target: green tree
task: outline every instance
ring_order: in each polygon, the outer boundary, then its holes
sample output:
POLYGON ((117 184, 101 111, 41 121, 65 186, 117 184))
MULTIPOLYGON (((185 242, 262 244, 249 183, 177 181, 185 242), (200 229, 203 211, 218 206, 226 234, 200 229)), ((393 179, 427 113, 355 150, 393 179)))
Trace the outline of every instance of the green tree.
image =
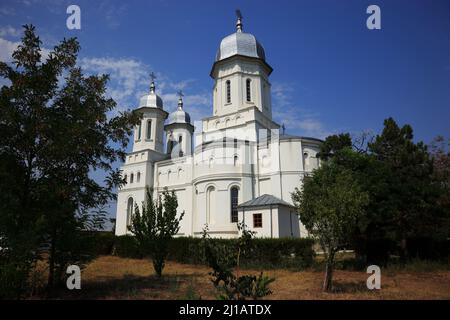
POLYGON ((318 157, 323 160, 326 160, 332 157, 337 152, 345 148, 352 148, 352 141, 351 137, 349 133, 340 133, 342 134, 328 136, 325 140, 320 147, 320 152, 318 153, 318 157))
POLYGON ((178 203, 176 195, 174 191, 170 192, 166 189, 163 191, 162 196, 158 196, 157 202, 153 200, 152 190, 147 187, 146 194, 146 200, 142 207, 142 214, 136 204, 135 211, 132 217, 129 229, 134 235, 142 252, 151 256, 154 269, 158 277, 162 277, 162 273, 168 253, 170 241, 178 232, 180 228, 180 223, 184 215, 184 211, 177 218, 177 213, 178 203))
POLYGON ((326 268, 323 285, 323 291, 329 291, 332 289, 332 278, 336 252, 343 246, 348 243, 350 235, 357 226, 359 222, 365 214, 365 207, 368 203, 369 197, 367 193, 363 191, 357 180, 350 171, 336 164, 332 161, 327 161, 319 169, 315 170, 313 176, 305 178, 302 189, 296 189, 292 194, 292 198, 294 203, 297 208, 300 219, 312 236, 316 238, 324 251, 326 268))
POLYGON ((84 76, 81 69, 76 66, 79 44, 75 38, 65 39, 55 46, 46 58, 42 56, 41 42, 33 26, 24 26, 24 35, 21 43, 12 55, 12 65, 0 61, 0 76, 8 80, 8 84, 2 87, 0 93, 0 174, 2 178, 0 182, 0 236, 7 261, 14 261, 14 257, 28 257, 22 261, 34 261, 41 253, 38 248, 46 248, 49 267, 48 285, 49 289, 62 280, 66 265, 81 262, 85 249, 83 231, 101 222, 101 215, 97 215, 91 210, 101 207, 115 197, 114 189, 123 183, 120 172, 113 168, 113 162, 124 159, 126 146, 133 127, 137 122, 138 116, 129 112, 120 113, 116 116, 111 115, 116 106, 115 100, 105 97, 108 76, 84 76), (104 183, 98 183, 90 176, 91 170, 103 170, 107 177, 104 183))
POLYGON ((384 127, 382 133, 376 136, 374 142, 369 144, 369 150, 376 160, 384 164, 387 168, 386 185, 378 206, 388 213, 383 228, 387 236, 396 240, 400 246, 403 259, 407 257, 407 238, 419 235, 431 235, 436 226, 435 206, 439 195, 439 190, 434 187, 432 179, 433 173, 433 164, 426 146, 423 142, 414 143, 413 138, 413 131, 411 126, 405 124, 401 129, 391 117, 384 121, 384 127))

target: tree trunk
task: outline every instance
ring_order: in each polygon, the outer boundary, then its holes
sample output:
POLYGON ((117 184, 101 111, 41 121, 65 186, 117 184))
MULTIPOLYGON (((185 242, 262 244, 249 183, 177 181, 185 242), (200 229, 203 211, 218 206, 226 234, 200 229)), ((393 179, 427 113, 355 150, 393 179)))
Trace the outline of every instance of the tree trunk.
POLYGON ((332 288, 333 267, 334 263, 334 252, 330 252, 328 255, 326 262, 326 267, 323 285, 323 291, 328 292, 330 292, 332 288))

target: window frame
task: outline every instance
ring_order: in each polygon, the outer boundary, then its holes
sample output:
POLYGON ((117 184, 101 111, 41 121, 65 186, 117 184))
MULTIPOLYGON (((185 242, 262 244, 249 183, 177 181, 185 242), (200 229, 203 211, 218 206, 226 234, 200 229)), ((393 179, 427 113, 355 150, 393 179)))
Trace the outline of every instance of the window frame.
POLYGON ((231 103, 231 82, 230 80, 226 80, 226 103, 229 104, 231 103))
POLYGON ((253 213, 252 218, 253 216, 253 228, 262 228, 263 226, 263 220, 262 213, 253 213))
POLYGON ((248 102, 252 102, 251 95, 251 84, 252 80, 249 78, 247 78, 246 81, 246 101, 248 102))
POLYGON ((147 121, 147 125, 146 138, 147 140, 151 140, 151 134, 152 124, 152 120, 150 119, 148 120, 147 121))
POLYGON ((239 187, 235 186, 232 186, 230 189, 230 219, 231 223, 238 223, 239 221, 238 215, 238 211, 237 207, 239 202, 239 187), (236 191, 236 193, 234 196, 233 192, 236 191))

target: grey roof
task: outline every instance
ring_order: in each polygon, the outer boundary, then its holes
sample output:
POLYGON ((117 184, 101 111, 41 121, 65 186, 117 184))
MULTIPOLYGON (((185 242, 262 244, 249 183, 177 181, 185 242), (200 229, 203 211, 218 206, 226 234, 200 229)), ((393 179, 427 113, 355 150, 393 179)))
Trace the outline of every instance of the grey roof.
POLYGON ((245 202, 239 205, 238 204, 238 208, 247 207, 257 207, 273 205, 283 205, 291 207, 293 207, 293 205, 287 202, 272 195, 266 194, 264 194, 256 198, 245 202))
POLYGON ((283 134, 284 135, 280 135, 280 140, 298 139, 311 140, 313 140, 319 142, 325 142, 322 140, 317 138, 302 136, 297 136, 293 135, 283 134))
POLYGON ((190 115, 184 111, 182 110, 177 110, 169 114, 168 120, 167 124, 180 123, 189 123, 190 125, 190 115))
POLYGON ((235 55, 239 55, 262 59, 264 62, 266 58, 264 49, 260 43, 256 39, 252 34, 251 34, 238 31, 226 37, 221 41, 220 46, 217 52, 215 62, 219 61, 235 55))
POLYGON ((182 123, 191 124, 190 115, 181 108, 183 107, 178 107, 177 110, 169 114, 167 125, 168 125, 176 123, 182 123))
POLYGON ((163 102, 161 98, 153 91, 151 91, 151 92, 145 95, 140 98, 139 107, 145 107, 158 108, 163 109, 163 102))

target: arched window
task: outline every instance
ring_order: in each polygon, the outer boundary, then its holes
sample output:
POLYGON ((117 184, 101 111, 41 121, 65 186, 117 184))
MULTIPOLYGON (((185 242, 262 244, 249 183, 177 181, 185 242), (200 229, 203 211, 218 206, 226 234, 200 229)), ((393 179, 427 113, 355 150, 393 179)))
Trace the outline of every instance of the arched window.
POLYGON ((140 140, 141 138, 141 124, 138 124, 137 129, 137 140, 140 140))
POLYGON ((179 156, 181 157, 183 156, 182 143, 182 135, 179 135, 178 139, 179 151, 179 156))
POLYGON ((233 159, 233 163, 235 167, 236 166, 238 165, 238 157, 236 154, 233 159))
POLYGON ((139 183, 140 182, 140 178, 141 174, 140 172, 137 173, 136 182, 139 183))
POLYGON ((167 178, 169 182, 170 179, 171 173, 171 170, 169 170, 167 174, 167 178))
POLYGON ((131 196, 128 200, 127 205, 127 226, 130 226, 131 224, 132 216, 134 209, 134 201, 132 197, 131 196))
POLYGON ((213 186, 209 186, 207 190, 206 195, 206 221, 207 224, 211 224, 213 221, 212 215, 213 216, 214 215, 215 205, 215 189, 213 186))
POLYGON ((173 140, 171 140, 170 137, 167 143, 167 154, 171 154, 173 149, 173 140))
POLYGON ((150 140, 151 138, 151 131, 152 127, 151 129, 152 122, 151 120, 147 120, 147 126, 146 139, 150 140))
POLYGON ((237 211, 238 201, 239 191, 238 187, 232 187, 230 191, 231 209, 231 222, 233 223, 238 222, 238 209, 237 211))
POLYGON ((246 82, 246 98, 247 102, 250 102, 251 100, 251 79, 247 79, 246 82))
POLYGON ((134 182, 134 175, 132 172, 130 175, 130 184, 134 182))
POLYGON ((125 173, 124 178, 125 184, 127 184, 127 176, 125 173))
POLYGON ((227 103, 231 103, 231 84, 230 80, 227 80, 226 83, 226 99, 227 103))

